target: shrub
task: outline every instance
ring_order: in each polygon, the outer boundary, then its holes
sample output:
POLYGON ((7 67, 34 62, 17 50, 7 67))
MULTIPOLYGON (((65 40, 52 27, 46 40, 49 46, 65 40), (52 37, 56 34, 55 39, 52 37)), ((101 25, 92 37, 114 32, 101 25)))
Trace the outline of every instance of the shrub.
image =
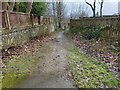
POLYGON ((90 39, 88 40, 93 39, 94 39, 98 40, 101 35, 101 33, 102 31, 107 29, 111 27, 108 25, 102 27, 100 26, 90 26, 92 25, 88 26, 84 26, 82 25, 78 27, 75 27, 71 29, 70 30, 71 33, 77 33, 75 34, 80 33, 81 33, 81 35, 85 38, 90 39))
POLYGON ((98 40, 98 39, 100 36, 101 32, 100 28, 96 27, 91 27, 93 28, 87 28, 81 31, 84 31, 82 32, 81 32, 83 37, 87 38, 88 39, 93 39, 93 38, 97 40, 98 40))

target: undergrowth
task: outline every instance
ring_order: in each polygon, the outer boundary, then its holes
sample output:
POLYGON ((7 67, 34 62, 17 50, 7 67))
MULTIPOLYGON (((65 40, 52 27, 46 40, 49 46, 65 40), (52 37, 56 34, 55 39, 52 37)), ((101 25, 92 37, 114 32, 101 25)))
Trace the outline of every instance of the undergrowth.
POLYGON ((119 78, 115 76, 112 72, 111 72, 106 69, 110 67, 109 66, 101 62, 95 61, 95 59, 91 57, 89 57, 85 54, 83 52, 79 52, 76 48, 70 47, 69 49, 68 58, 70 66, 71 71, 73 78, 74 83, 77 87, 82 88, 118 88, 120 84, 120 82, 119 78))
POLYGON ((103 30, 108 30, 106 29, 112 28, 108 25, 102 27, 98 25, 99 26, 82 26, 81 24, 81 26, 74 28, 70 29, 70 33, 77 33, 75 34, 80 33, 81 33, 81 35, 85 38, 91 40, 89 39, 94 39, 98 40, 101 35, 101 34, 103 30))

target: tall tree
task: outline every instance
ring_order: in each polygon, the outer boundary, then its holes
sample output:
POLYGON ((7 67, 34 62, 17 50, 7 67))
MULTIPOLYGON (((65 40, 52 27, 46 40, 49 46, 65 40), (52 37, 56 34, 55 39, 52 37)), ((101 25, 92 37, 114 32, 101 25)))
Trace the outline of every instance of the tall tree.
POLYGON ((8 4, 9 6, 8 2, 3 2, 2 4, 2 8, 3 10, 7 10, 8 8, 8 4))
POLYGON ((87 17, 88 15, 88 8, 85 4, 84 6, 84 2, 83 4, 81 3, 79 3, 78 11, 79 15, 79 17, 87 17))
POLYGON ((56 8, 57 12, 57 18, 58 24, 58 28, 61 28, 62 24, 62 22, 64 14, 64 12, 63 8, 64 10, 63 5, 63 0, 60 1, 58 0, 58 2, 56 2, 56 6, 57 10, 56 8))
POLYGON ((61 28, 61 2, 56 2, 57 8, 57 17, 58 23, 58 27, 61 28))
POLYGON ((93 12, 93 17, 95 17, 96 11, 96 0, 94 0, 93 5, 88 2, 85 0, 86 4, 88 4, 91 8, 93 12))
POLYGON ((15 4, 16 8, 16 11, 19 12, 19 8, 20 2, 16 2, 15 4))
POLYGON ((45 15, 48 16, 53 16, 53 3, 51 2, 46 2, 46 10, 45 15))
POLYGON ((88 15, 88 8, 85 4, 84 6, 84 3, 80 3, 82 2, 78 3, 72 3, 72 7, 70 15, 71 19, 79 19, 81 17, 87 17, 88 15), (74 8, 75 6, 76 8, 74 8), (77 6, 78 7, 76 7, 76 6, 77 6))
POLYGON ((7 1, 9 0, 5 1, 7 2, 3 2, 3 10, 13 11, 15 3, 15 0, 10 0, 12 1, 8 3, 7 1))
POLYGON ((30 13, 32 9, 32 6, 33 2, 34 1, 30 0, 31 1, 27 3, 26 13, 30 13))
POLYGON ((104 0, 99 0, 100 8, 100 15, 102 18, 102 13, 104 0))
POLYGON ((9 5, 8 11, 13 11, 15 3, 15 0, 11 0, 10 4, 9 5))
POLYGON ((56 9, 56 3, 54 2, 52 2, 53 10, 54 22, 55 26, 54 24, 55 28, 55 30, 59 29, 57 27, 57 20, 56 16, 57 18, 56 9))
MULTIPOLYGON (((13 11, 15 4, 15 0, 11 0, 11 2, 3 2, 3 10, 13 11)), ((26 13, 30 13, 32 8, 32 2, 33 4, 32 0, 29 1, 31 2, 27 2, 26 7, 26 13)), ((19 4, 17 1, 16 6, 16 11, 18 11, 19 7, 18 3, 19 4)))
POLYGON ((50 3, 51 2, 47 3, 47 8, 46 15, 51 15, 51 13, 54 19, 54 22, 55 30, 59 30, 57 29, 62 27, 63 18, 65 17, 65 12, 67 11, 64 10, 65 6, 64 5, 63 0, 57 0, 59 1, 54 0, 52 1, 54 2, 50 3), (52 8, 51 6, 52 4, 52 8), (49 14, 49 12, 50 12, 50 13, 49 14))

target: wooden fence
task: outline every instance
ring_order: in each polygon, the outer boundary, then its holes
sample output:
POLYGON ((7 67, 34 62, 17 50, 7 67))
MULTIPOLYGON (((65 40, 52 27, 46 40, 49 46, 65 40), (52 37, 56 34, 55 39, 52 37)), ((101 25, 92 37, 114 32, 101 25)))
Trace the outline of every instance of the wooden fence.
POLYGON ((0 10, 0 28, 2 28, 2 10, 0 10))
POLYGON ((40 16, 34 15, 32 13, 32 15, 24 13, 13 12, 1 11, 0 12, 0 38, 2 39, 0 39, 2 43, 0 48, 5 49, 6 49, 13 46, 21 45, 35 37, 46 34, 52 31, 54 31, 54 25, 53 18, 51 17, 40 16))
POLYGON ((95 17, 97 18, 90 17, 86 17, 78 19, 71 19, 70 22, 70 29, 74 29, 72 28, 77 29, 79 29, 80 26, 98 26, 98 25, 102 27, 106 26, 107 25, 111 26, 111 28, 107 30, 104 31, 106 32, 103 32, 102 38, 109 40, 116 41, 117 39, 117 42, 119 37, 120 39, 120 16, 106 16, 104 17, 95 17))
MULTIPOLYGON (((23 27, 30 26, 39 25, 43 22, 41 22, 42 20, 40 19, 43 19, 42 16, 33 15, 32 13, 32 15, 25 13, 16 12, 12 12, 2 11, 4 12, 0 12, 0 15, 3 15, 1 16, 0 17, 3 17, 1 18, 3 19, 0 18, 0 21, 2 21, 2 28, 9 29, 13 29, 23 27)), ((47 18, 49 22, 50 19, 51 18, 47 18)), ((46 20, 46 17, 43 18, 46 20)))

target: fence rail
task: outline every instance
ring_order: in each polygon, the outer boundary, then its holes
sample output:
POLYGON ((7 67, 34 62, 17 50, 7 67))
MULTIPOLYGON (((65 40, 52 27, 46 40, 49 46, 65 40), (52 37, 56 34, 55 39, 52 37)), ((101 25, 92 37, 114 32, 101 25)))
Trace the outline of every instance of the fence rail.
POLYGON ((7 29, 13 29, 22 27, 31 26, 45 24, 51 21, 51 17, 47 17, 39 16, 32 14, 32 15, 25 13, 15 12, 1 11, 0 12, 0 27, 7 29))

